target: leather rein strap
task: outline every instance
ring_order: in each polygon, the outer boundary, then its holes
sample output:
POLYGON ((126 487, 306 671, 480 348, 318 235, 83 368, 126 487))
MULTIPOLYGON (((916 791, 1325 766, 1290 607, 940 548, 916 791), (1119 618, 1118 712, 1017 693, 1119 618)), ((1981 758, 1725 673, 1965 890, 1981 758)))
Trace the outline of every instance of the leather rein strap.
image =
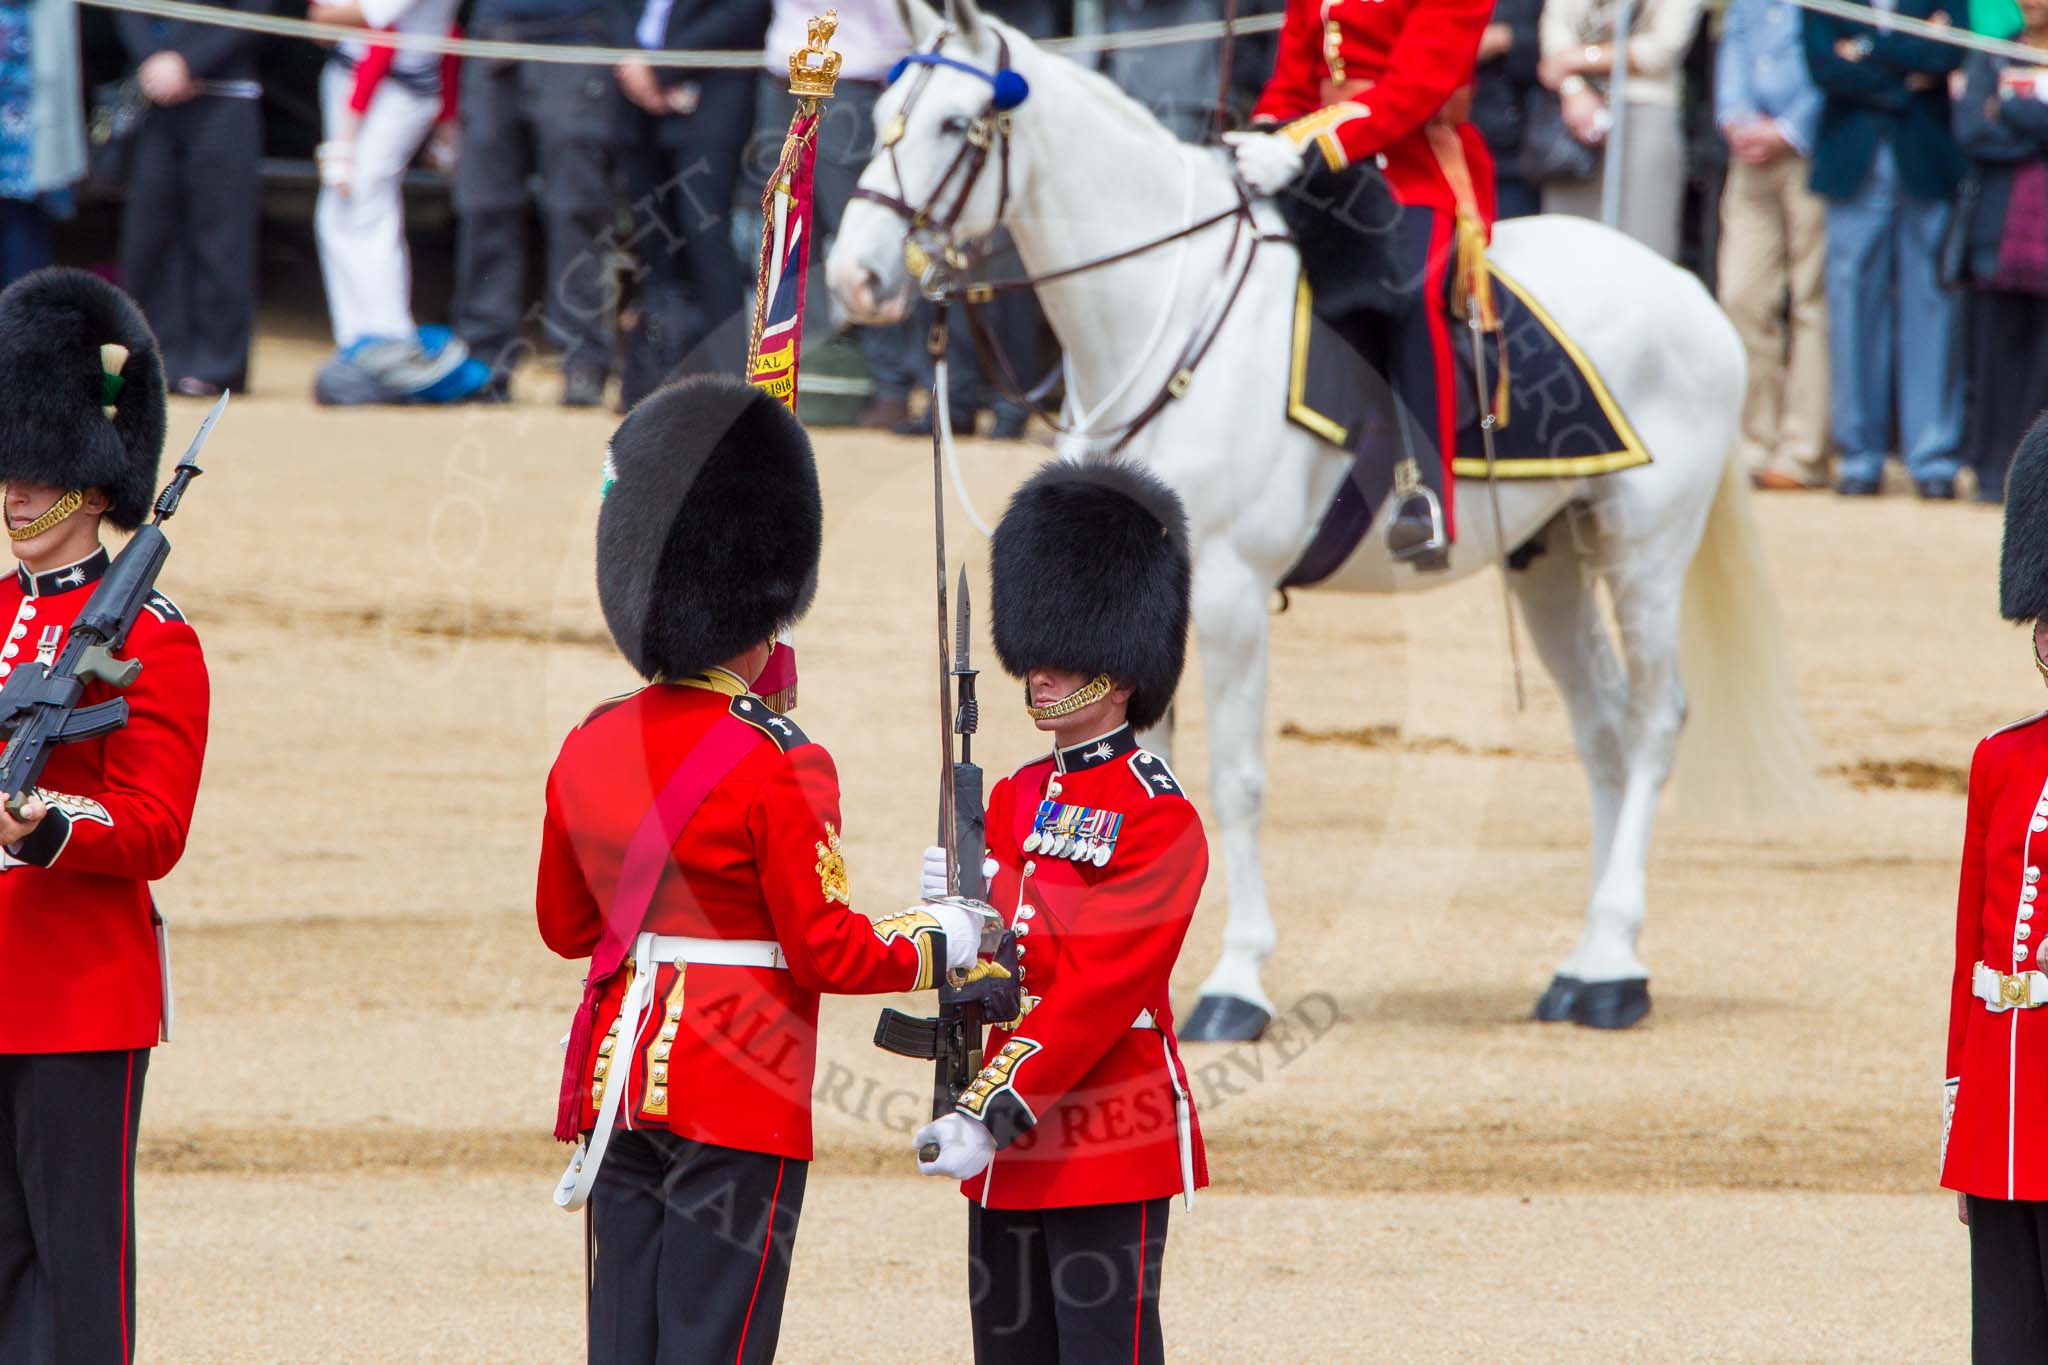
MULTIPOLYGON (((857 185, 852 196, 885 207, 907 222, 906 262, 920 277, 920 290, 937 303, 962 302, 966 309, 972 339, 985 371, 1011 399, 1061 434, 1096 441, 1115 435, 1107 454, 1120 453, 1172 400, 1186 393, 1197 367, 1213 345, 1251 273, 1261 242, 1292 240, 1288 234, 1260 232, 1243 185, 1233 181, 1237 201, 1170 233, 1042 274, 954 284, 944 272, 964 272, 987 253, 987 237, 962 244, 954 231, 994 151, 1000 177, 995 222, 1004 220, 1009 202, 1010 113, 992 98, 968 124, 964 141, 921 207, 910 205, 896 150, 911 111, 937 65, 961 65, 938 56, 947 35, 943 33, 926 54, 916 84, 882 138, 898 193, 893 195, 857 185), (1107 433, 1074 432, 1032 399, 990 327, 984 309, 997 295, 1031 289, 1105 268, 1187 239, 1228 220, 1233 226, 1226 262, 1237 255, 1239 241, 1251 230, 1251 243, 1240 268, 1214 281, 1200 321, 1160 387, 1132 419, 1107 433), (943 234, 938 263, 918 237, 932 228, 943 234), (942 212, 939 206, 957 180, 951 203, 942 212)), ((998 33, 998 75, 1009 70, 1008 42, 998 33)))

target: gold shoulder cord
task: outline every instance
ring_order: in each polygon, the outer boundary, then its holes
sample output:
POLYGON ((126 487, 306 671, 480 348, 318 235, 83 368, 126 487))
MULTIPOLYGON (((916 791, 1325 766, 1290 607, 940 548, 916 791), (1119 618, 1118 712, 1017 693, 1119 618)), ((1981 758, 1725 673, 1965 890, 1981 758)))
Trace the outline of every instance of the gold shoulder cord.
POLYGON ((24 527, 8 529, 9 538, 16 543, 32 539, 46 532, 70 516, 82 506, 83 490, 72 490, 60 497, 46 512, 24 527))

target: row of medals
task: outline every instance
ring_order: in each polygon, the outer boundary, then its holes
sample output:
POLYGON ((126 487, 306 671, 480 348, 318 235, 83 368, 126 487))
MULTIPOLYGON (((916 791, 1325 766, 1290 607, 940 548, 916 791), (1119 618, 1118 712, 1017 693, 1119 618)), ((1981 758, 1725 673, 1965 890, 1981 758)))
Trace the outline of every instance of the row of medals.
POLYGON ((1031 832, 1022 845, 1026 854, 1041 854, 1104 867, 1110 860, 1121 829, 1123 814, 1068 805, 1050 799, 1040 801, 1031 832))

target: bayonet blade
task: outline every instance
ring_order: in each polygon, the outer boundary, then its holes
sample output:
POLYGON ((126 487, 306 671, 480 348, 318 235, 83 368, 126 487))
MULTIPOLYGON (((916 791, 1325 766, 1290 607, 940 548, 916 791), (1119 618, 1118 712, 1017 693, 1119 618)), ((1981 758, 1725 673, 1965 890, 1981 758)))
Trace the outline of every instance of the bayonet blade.
POLYGON ((203 472, 197 462, 197 456, 204 445, 213 427, 229 402, 231 392, 224 389, 199 426, 179 463, 179 468, 190 467, 195 473, 203 472))
POLYGON ((967 574, 964 564, 959 570, 957 585, 956 619, 952 671, 956 676, 973 672, 970 666, 970 639, 972 618, 967 574))

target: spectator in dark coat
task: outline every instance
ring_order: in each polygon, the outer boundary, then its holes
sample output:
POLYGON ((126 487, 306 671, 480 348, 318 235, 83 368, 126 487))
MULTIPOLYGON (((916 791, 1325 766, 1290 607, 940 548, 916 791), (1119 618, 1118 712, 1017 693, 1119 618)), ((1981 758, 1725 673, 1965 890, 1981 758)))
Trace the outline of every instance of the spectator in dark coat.
MULTIPOLYGON (((626 63, 614 72, 623 100, 615 105, 626 163, 638 296, 626 341, 628 382, 623 397, 629 404, 654 385, 681 373, 737 373, 744 364, 751 318, 744 315, 745 293, 756 263, 741 260, 733 240, 731 213, 755 110, 757 74, 749 70, 690 70, 626 63)), ((759 49, 764 41, 773 9, 770 0, 611 0, 612 40, 617 46, 662 49, 759 49)))
POLYGON ((1980 499, 2001 500, 2008 462, 2019 440, 2048 403, 2048 102, 2048 0, 2021 0, 2027 26, 2018 41, 2044 49, 2038 67, 1976 53, 1967 58, 1965 92, 1955 111, 1955 133, 1980 188, 1963 227, 1962 276, 1970 285, 1966 310, 1971 394, 1965 421, 1965 458, 1978 472, 1980 499))
MULTIPOLYGON (((245 387, 253 328, 260 191, 258 175, 262 131, 255 34, 218 25, 158 19, 122 10, 115 17, 116 30, 151 109, 137 129, 122 218, 119 257, 123 285, 141 306, 158 338, 171 391, 198 398, 245 387)), ((224 0, 219 8, 254 13, 267 12, 267 0, 224 0)))
POLYGON ((1543 0, 1496 0, 1491 19, 1482 34, 1470 117, 1495 158, 1497 218, 1524 216, 1541 211, 1540 190, 1516 175, 1529 91, 1538 88, 1537 69, 1540 58, 1539 22, 1543 0))
MULTIPOLYGON (((1938 284, 1937 262, 1963 164, 1950 131, 1948 75, 1961 64, 1961 48, 1810 11, 1802 16, 1802 39, 1810 75, 1825 97, 1813 152, 1812 189, 1828 200, 1825 269, 1831 333, 1832 428, 1839 455, 1838 492, 1850 495, 1876 494, 1898 414, 1897 448, 1922 498, 1953 498, 1962 432, 1961 381, 1954 362, 1956 300, 1938 284)), ((1897 14, 1948 23, 1939 0, 1895 0, 1897 14)))
MULTIPOLYGON (((454 319, 457 333, 476 357, 492 367, 500 394, 527 347, 528 281, 526 242, 530 182, 537 176, 545 257, 540 312, 545 339, 563 352, 564 406, 589 406, 601 402, 610 364, 610 315, 615 299, 607 258, 598 245, 613 208, 612 164, 615 100, 611 81, 603 68, 475 57, 463 64, 460 103, 461 134, 454 189, 457 217, 454 319)), ((604 45, 610 33, 604 0, 476 0, 468 25, 472 38, 536 43, 604 45)))

